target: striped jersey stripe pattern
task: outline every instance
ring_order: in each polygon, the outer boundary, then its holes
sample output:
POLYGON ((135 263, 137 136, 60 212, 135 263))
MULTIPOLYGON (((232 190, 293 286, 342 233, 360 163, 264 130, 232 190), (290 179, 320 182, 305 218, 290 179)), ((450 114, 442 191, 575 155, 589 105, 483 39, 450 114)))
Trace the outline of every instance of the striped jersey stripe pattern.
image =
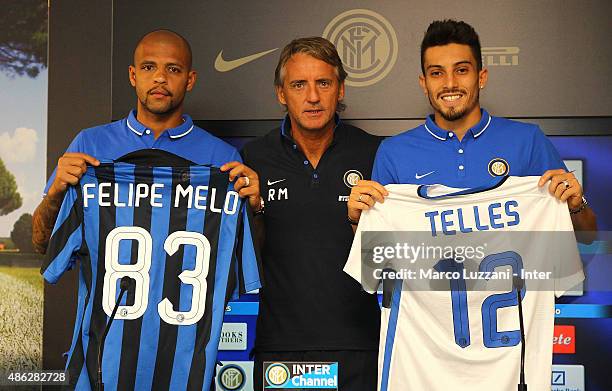
POLYGON ((251 237, 251 216, 246 204, 233 189, 227 174, 214 167, 193 165, 173 166, 163 165, 164 160, 153 152, 148 164, 116 162, 88 168, 78 185, 67 190, 51 239, 42 271, 45 279, 53 284, 78 260, 80 265, 78 306, 73 338, 66 367, 73 387, 77 389, 95 389, 97 379, 98 355, 102 334, 119 294, 121 277, 129 276, 131 284, 123 298, 105 342, 102 366, 104 386, 109 390, 208 390, 212 381, 225 306, 230 298, 260 287, 258 260, 251 237))

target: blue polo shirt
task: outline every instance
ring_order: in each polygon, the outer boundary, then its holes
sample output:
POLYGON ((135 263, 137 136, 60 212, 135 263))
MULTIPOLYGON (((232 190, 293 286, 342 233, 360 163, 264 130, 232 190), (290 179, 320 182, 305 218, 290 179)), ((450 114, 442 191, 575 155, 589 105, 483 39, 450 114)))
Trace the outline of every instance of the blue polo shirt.
POLYGON ((566 168, 557 151, 537 125, 491 116, 486 110, 482 110, 481 121, 467 132, 461 142, 452 131, 443 130, 435 124, 433 115, 429 116, 423 125, 384 140, 378 149, 374 164, 372 178, 382 184, 443 184, 447 186, 462 188, 471 188, 490 183, 500 177, 507 175, 518 176, 539 176, 549 169, 566 168))
MULTIPOLYGON (((180 126, 168 129, 162 133, 158 139, 154 138, 153 132, 136 119, 136 109, 129 113, 128 117, 114 122, 82 130, 73 140, 65 152, 77 152, 89 154, 102 162, 109 162, 131 152, 143 149, 159 149, 167 151, 192 161, 197 164, 207 164, 219 166, 231 161, 243 161, 235 148, 204 130, 194 125, 190 115, 183 114, 183 122, 180 126)), ((54 170, 45 187, 44 193, 46 194, 54 179, 56 171, 54 170)))

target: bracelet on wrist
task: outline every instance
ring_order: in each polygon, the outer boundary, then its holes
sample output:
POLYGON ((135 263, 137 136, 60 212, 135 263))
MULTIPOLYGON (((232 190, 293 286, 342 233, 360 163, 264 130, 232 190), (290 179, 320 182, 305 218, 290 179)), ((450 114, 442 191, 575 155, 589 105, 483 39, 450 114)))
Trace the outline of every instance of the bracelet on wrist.
POLYGON ((347 221, 352 225, 356 225, 354 226, 358 225, 359 221, 357 220, 358 221, 351 219, 348 215, 347 217, 347 221))
POLYGON ((264 214, 265 206, 265 204, 263 198, 260 198, 260 206, 257 211, 253 211, 253 215, 255 216, 262 215, 264 214))
POLYGON ((571 209, 570 210, 570 214, 575 215, 573 214, 577 214, 581 212, 588 206, 588 202, 584 196, 582 198, 582 202, 577 208, 571 209))

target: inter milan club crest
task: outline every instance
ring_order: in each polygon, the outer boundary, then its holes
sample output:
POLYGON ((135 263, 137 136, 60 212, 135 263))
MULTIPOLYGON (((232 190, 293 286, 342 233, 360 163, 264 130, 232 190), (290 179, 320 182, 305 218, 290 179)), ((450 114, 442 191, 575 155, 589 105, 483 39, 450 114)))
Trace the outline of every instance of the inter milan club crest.
POLYGON ((372 85, 383 79, 393 68, 398 56, 398 40, 394 28, 384 16, 367 9, 353 9, 342 13, 335 17, 326 27, 322 35, 335 45, 342 60, 345 69, 348 74, 345 83, 353 87, 363 87, 372 85))
POLYGON ((222 368, 219 374, 220 380, 220 385, 222 390, 226 391, 236 391, 241 390, 244 386, 246 381, 246 377, 244 371, 239 367, 235 365, 230 365, 222 368))
POLYGON ((488 165, 488 171, 490 175, 495 177, 508 175, 509 171, 509 164, 504 159, 500 158, 495 158, 490 161, 488 165))
POLYGON ((281 387, 287 384, 289 380, 290 376, 290 372, 287 366, 281 363, 268 363, 270 364, 266 369, 264 378, 267 383, 274 387, 281 387))
POLYGON ((263 362, 264 378, 263 390, 338 390, 338 362, 263 362))
POLYGON ((346 172, 345 173, 343 179, 345 185, 350 188, 356 186, 358 181, 363 179, 363 176, 359 171, 355 170, 350 170, 346 172))

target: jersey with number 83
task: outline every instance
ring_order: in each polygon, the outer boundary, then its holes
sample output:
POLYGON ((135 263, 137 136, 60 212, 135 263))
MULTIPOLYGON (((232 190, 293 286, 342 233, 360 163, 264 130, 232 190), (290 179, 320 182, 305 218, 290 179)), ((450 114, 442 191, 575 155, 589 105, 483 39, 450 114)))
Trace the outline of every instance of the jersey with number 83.
POLYGON ((207 389, 213 376, 224 309, 229 298, 259 287, 259 274, 246 205, 234 190, 226 174, 213 167, 191 165, 169 166, 166 158, 151 150, 147 164, 123 162, 104 163, 87 171, 78 185, 67 192, 52 236, 42 272, 47 281, 55 283, 64 272, 72 267, 76 258, 80 261, 78 310, 67 364, 71 385, 81 390, 95 387, 98 348, 104 328, 119 296, 121 280, 127 277, 130 284, 121 302, 105 343, 103 366, 103 380, 107 389, 207 389))

